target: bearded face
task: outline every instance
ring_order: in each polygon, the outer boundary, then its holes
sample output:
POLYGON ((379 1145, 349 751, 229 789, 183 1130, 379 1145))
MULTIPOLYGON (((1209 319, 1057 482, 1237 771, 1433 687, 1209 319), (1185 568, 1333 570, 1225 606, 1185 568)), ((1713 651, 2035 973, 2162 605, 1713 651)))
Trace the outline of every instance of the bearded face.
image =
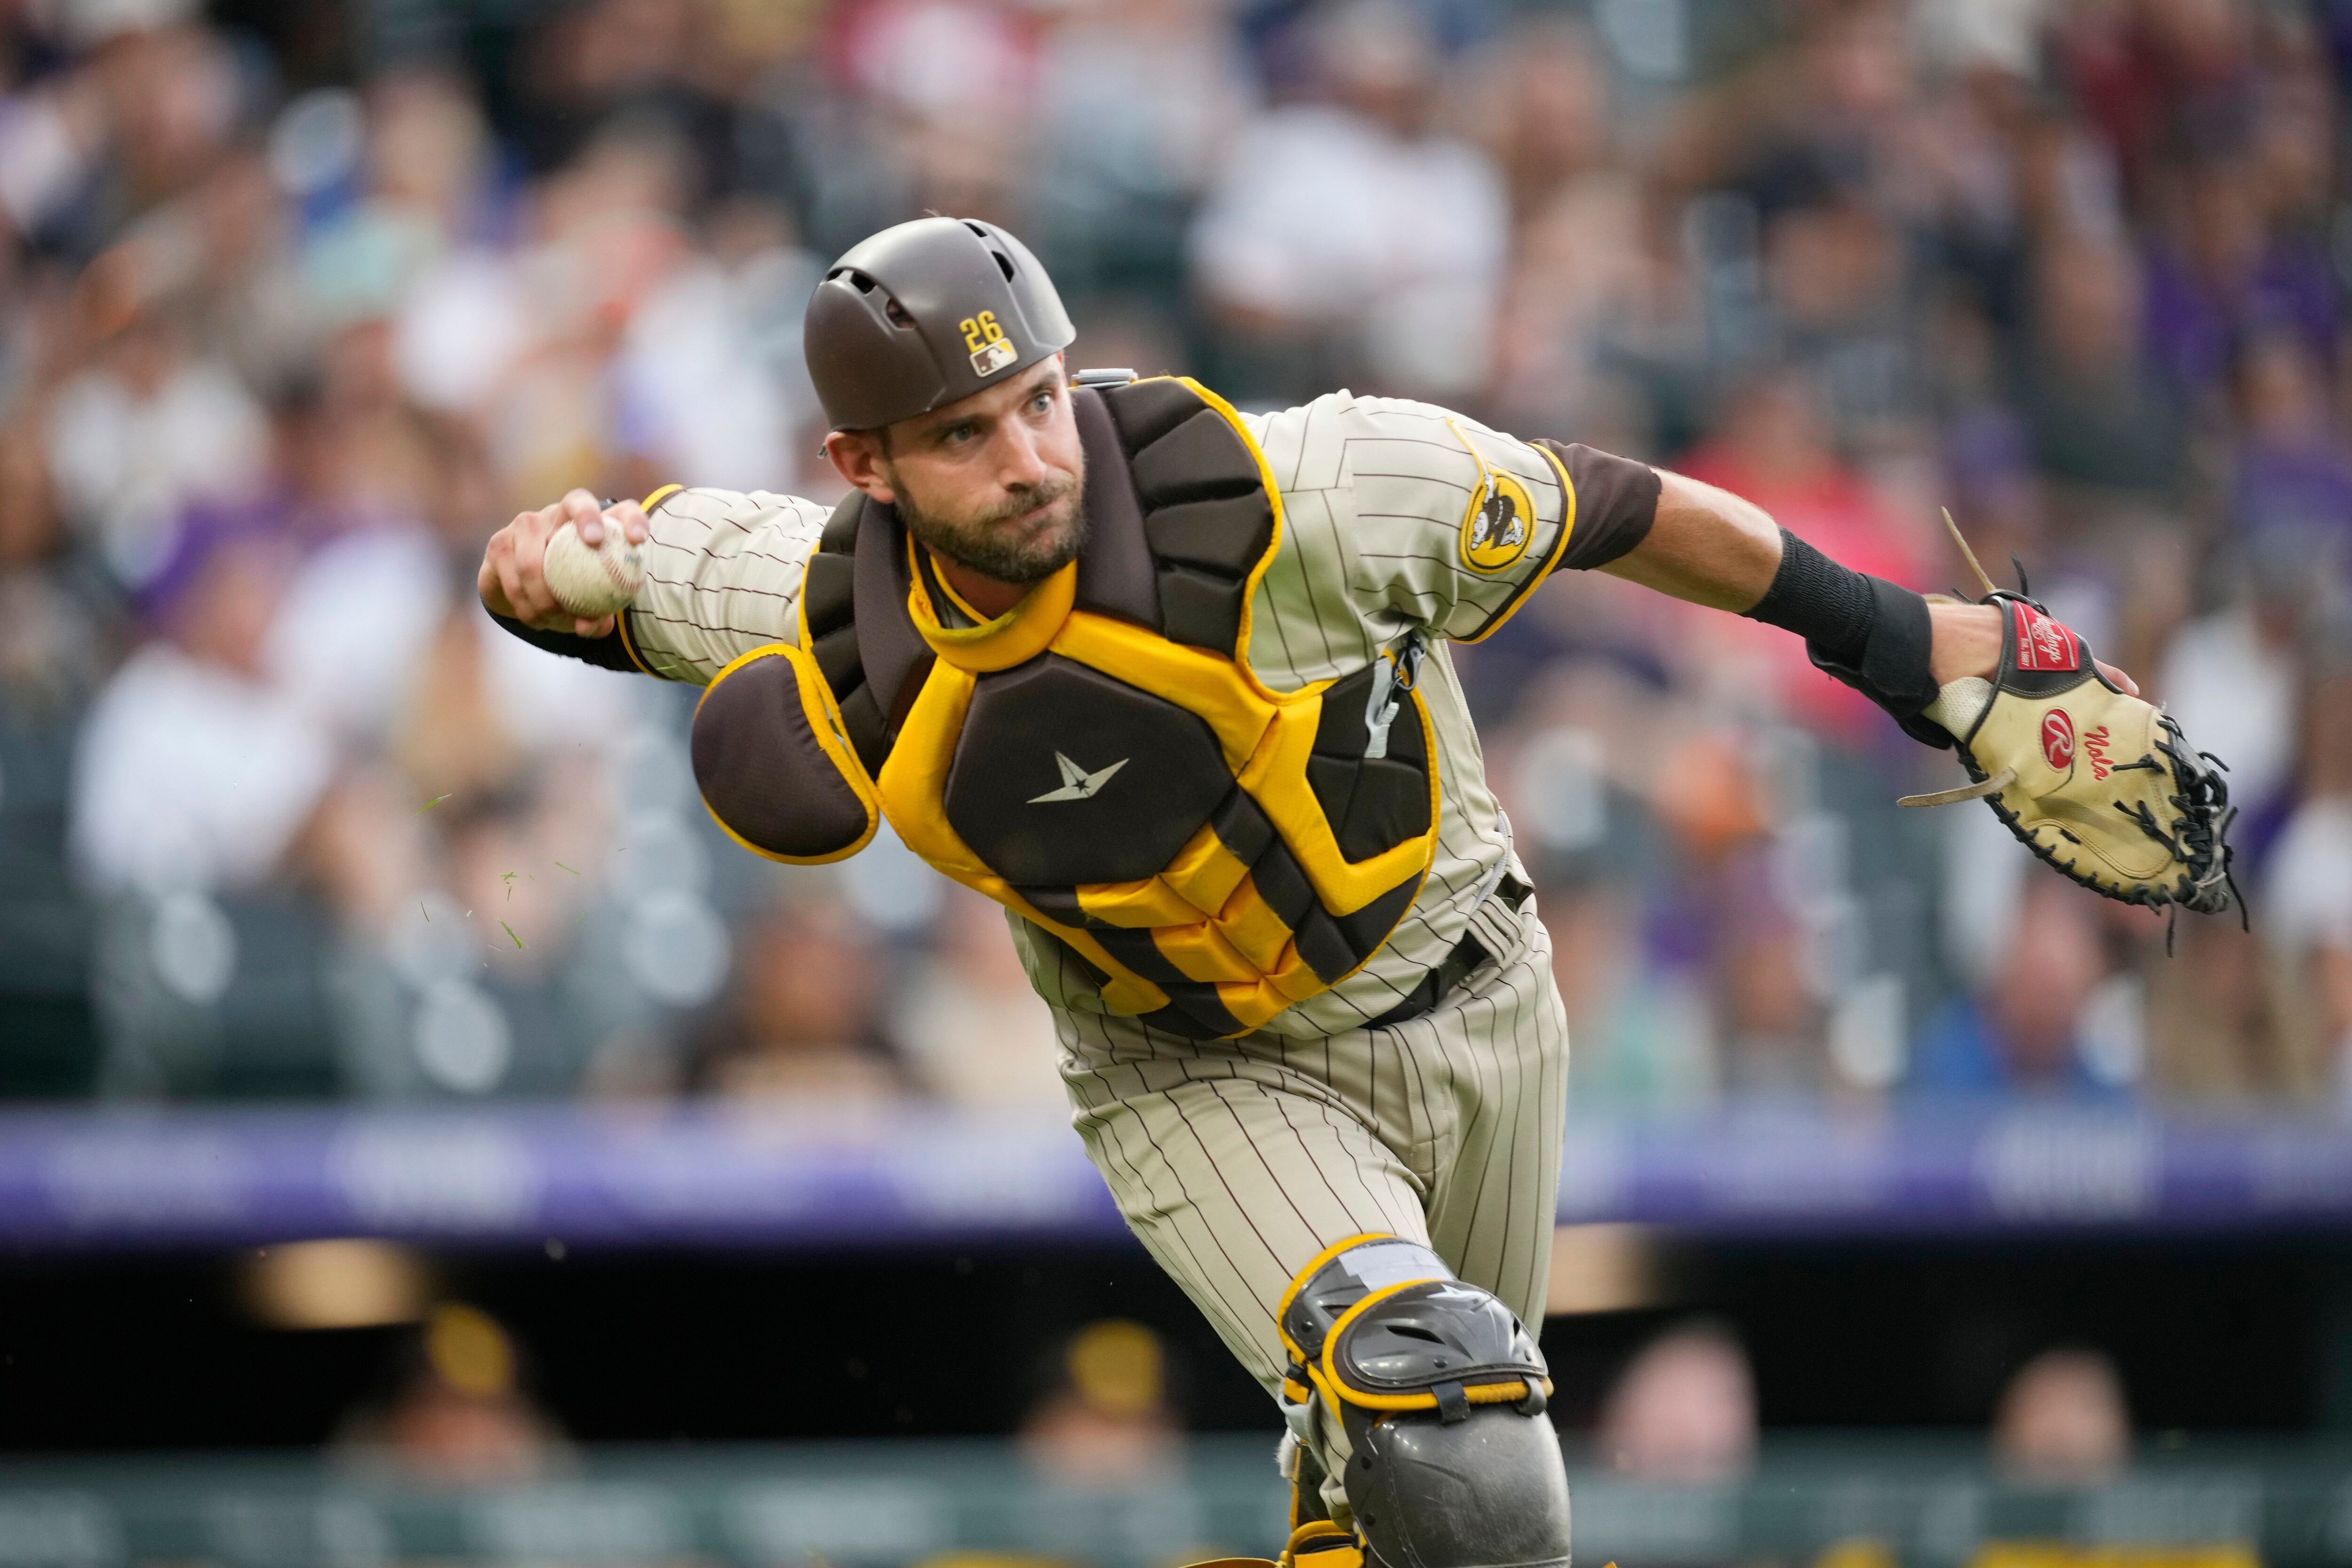
POLYGON ((826 451, 844 479, 895 508, 911 533, 943 563, 1003 588, 1021 589, 1050 576, 1075 559, 1087 540, 1083 496, 1087 464, 1058 353, 994 387, 929 413, 871 431, 835 430, 828 438, 826 451))
POLYGON ((1082 451, 1074 451, 1074 468, 1050 470, 1037 483, 1001 489, 990 500, 957 507, 954 498, 926 495, 896 463, 885 462, 884 471, 896 495, 898 513, 917 540, 940 555, 999 582, 1025 585, 1044 580, 1075 559, 1086 542, 1087 519, 1083 507, 1084 459, 1082 451))

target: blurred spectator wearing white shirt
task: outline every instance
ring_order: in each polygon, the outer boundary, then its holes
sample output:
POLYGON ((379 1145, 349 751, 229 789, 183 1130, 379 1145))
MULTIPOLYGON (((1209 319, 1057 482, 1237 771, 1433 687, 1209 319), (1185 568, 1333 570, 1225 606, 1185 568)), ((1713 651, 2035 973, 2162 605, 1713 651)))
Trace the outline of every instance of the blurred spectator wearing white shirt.
POLYGON ((172 548, 172 527, 183 505, 195 498, 236 493, 257 479, 267 453, 267 426, 257 403, 226 367, 189 355, 174 326, 151 318, 121 331, 100 362, 59 388, 50 412, 47 445, 58 500, 70 527, 96 549, 117 581, 135 590, 161 571, 172 548))
POLYGON ((1228 149, 1191 238, 1197 283, 1218 318, 1236 338, 1264 333, 1284 353, 1303 346, 1295 376, 1335 375, 1366 392, 1458 399, 1480 388, 1489 373, 1494 315, 1508 245, 1509 208, 1500 175, 1481 153, 1429 128, 1437 46, 1421 16, 1389 0, 1348 0, 1316 21, 1310 43, 1323 101, 1276 109, 1245 128, 1228 149))
POLYGON ((2316 657, 2305 706, 2305 799, 2288 819, 2267 860, 2268 899, 2261 921, 2273 957, 2273 988, 2294 1076, 2307 1087, 2327 1086, 2347 1113, 2352 1113, 2352 637, 2338 628, 2338 644, 2316 657))
POLYGON ((71 834, 78 858, 90 882, 102 889, 248 887, 267 878, 278 864, 323 791, 334 763, 330 736, 265 680, 261 648, 287 574, 285 547, 258 537, 198 531, 183 542, 155 608, 164 634, 135 652, 100 694, 81 742, 71 834))

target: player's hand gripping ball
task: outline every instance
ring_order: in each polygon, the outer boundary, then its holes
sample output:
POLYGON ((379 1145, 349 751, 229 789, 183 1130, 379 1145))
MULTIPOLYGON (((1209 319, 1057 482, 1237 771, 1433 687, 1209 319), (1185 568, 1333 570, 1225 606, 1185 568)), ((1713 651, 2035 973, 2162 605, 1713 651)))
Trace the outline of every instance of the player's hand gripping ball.
POLYGON ((542 559, 542 575, 548 588, 563 608, 577 616, 594 618, 615 614, 631 605, 644 580, 642 547, 628 538, 626 530, 608 521, 603 531, 602 546, 592 547, 581 539, 574 524, 568 521, 549 538, 542 559))

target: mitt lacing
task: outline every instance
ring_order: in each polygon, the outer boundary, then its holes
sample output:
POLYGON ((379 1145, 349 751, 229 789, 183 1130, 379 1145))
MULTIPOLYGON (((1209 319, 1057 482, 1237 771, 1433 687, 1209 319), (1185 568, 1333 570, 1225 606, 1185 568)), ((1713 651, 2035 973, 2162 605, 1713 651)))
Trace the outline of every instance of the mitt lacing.
MULTIPOLYGON (((2167 947, 2171 952, 2178 908, 2184 905, 2200 913, 2219 913, 2234 902, 2240 910, 2242 928, 2251 929, 2247 909, 2231 870, 2233 852, 2225 837, 2239 810, 2230 805, 2224 763, 2211 752, 2189 751, 2182 731, 2169 714, 2159 711, 2158 721, 2161 732, 2154 746, 2168 759, 2179 792, 2166 798, 2180 815, 2170 821, 2168 834, 2145 801, 2115 805, 2184 865, 2179 887, 2157 898, 2170 907, 2167 947)), ((2119 767, 2165 771, 2152 754, 2119 767)))

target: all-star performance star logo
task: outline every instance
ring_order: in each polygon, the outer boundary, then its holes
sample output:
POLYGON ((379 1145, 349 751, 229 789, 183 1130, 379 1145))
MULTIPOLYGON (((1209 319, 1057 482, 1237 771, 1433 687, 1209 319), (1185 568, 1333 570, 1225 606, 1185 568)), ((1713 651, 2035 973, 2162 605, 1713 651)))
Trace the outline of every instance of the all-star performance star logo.
POLYGON ((1057 751, 1054 755, 1064 783, 1061 787, 1031 798, 1028 804, 1091 799, 1099 792, 1113 775, 1125 766, 1129 759, 1121 759, 1100 770, 1090 773, 1057 751))

